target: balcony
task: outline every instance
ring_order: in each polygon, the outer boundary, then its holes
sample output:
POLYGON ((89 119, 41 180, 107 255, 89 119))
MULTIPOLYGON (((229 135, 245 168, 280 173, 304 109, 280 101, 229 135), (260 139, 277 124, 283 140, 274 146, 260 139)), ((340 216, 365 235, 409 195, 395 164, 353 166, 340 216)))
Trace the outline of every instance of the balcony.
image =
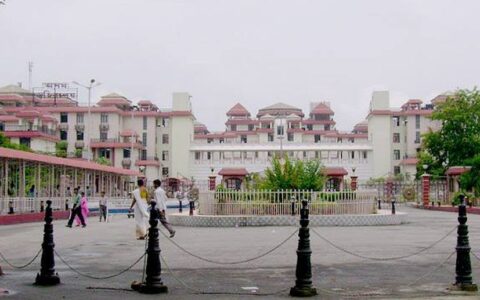
POLYGON ((135 165, 138 166, 153 166, 160 167, 160 165, 161 165, 158 157, 150 157, 146 156, 148 157, 143 157, 135 162, 135 165))
POLYGON ((85 127, 85 125, 83 124, 76 124, 75 126, 75 130, 78 131, 84 131, 85 127))
POLYGON ((59 123, 58 128, 63 131, 68 131, 69 125, 68 127, 68 123, 59 123))
POLYGON ((84 148, 84 141, 76 141, 75 144, 75 148, 84 148))
POLYGON ((4 135, 7 137, 30 138, 41 137, 50 139, 55 141, 59 140, 56 129, 55 131, 44 126, 28 125, 6 125, 3 129, 4 135))
POLYGON ((109 129, 109 124, 107 123, 101 123, 99 126, 99 130, 102 131, 108 131, 109 129))
POLYGON ((131 164, 131 159, 129 158, 126 158, 122 159, 122 167, 126 168, 130 168, 131 164))
POLYGON ((140 141, 136 141, 132 143, 128 141, 119 139, 120 138, 112 138, 110 139, 91 139, 90 142, 90 147, 93 148, 131 148, 133 145, 133 148, 139 149, 143 149, 145 148, 140 141))

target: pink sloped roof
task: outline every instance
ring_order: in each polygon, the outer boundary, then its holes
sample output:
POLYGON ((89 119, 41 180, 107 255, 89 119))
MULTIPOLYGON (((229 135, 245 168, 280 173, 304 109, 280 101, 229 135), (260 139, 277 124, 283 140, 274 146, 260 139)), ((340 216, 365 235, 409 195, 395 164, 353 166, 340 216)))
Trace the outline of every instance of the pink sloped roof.
POLYGON ((348 172, 344 169, 346 168, 340 167, 329 167, 325 168, 325 174, 328 176, 343 176, 348 175, 348 172))
POLYGON ((448 169, 445 174, 451 176, 455 176, 460 175, 469 171, 470 171, 471 167, 467 166, 453 166, 449 168, 448 169))
POLYGON ((120 136, 125 137, 131 137, 132 135, 137 136, 138 136, 138 133, 134 132, 136 131, 130 130, 126 129, 128 130, 124 130, 119 133, 120 136))
POLYGON ((222 168, 219 172, 218 174, 224 176, 245 176, 249 174, 247 170, 244 168, 222 168))
POLYGON ((0 157, 23 160, 39 162, 47 164, 57 165, 89 170, 106 172, 120 175, 137 176, 143 176, 140 172, 132 170, 123 169, 109 166, 101 165, 96 163, 80 160, 62 158, 51 156, 33 153, 29 152, 16 150, 0 147, 0 157))
POLYGON ((319 103, 311 112, 311 114, 326 114, 330 115, 334 114, 333 110, 327 105, 323 103, 319 103))
POLYGON ((19 120, 20 119, 15 116, 11 115, 0 115, 0 122, 18 122, 19 120))
POLYGON ((416 158, 405 158, 407 159, 403 159, 400 163, 402 165, 417 165, 417 164, 419 160, 416 158))
POLYGON ((19 112, 15 115, 18 117, 24 118, 27 117, 40 117, 41 115, 41 113, 39 111, 35 110, 24 110, 19 112))
POLYGON ((227 112, 227 116, 250 116, 250 114, 248 111, 242 104, 238 103, 237 103, 227 112))
POLYGON ((138 105, 141 106, 149 106, 154 104, 149 100, 142 100, 138 102, 138 105))

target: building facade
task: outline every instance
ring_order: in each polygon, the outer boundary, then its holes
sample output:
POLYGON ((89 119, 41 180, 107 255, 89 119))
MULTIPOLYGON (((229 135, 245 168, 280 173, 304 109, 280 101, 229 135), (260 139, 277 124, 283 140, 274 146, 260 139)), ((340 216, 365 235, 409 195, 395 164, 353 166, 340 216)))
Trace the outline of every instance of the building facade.
POLYGON ((318 159, 325 167, 329 178, 327 188, 338 189, 343 187, 345 178, 355 176, 360 180, 402 174, 412 178, 416 174, 417 154, 420 149, 423 134, 431 130, 437 130, 441 125, 429 119, 437 102, 444 101, 447 95, 441 95, 425 105, 418 99, 407 100, 400 108, 391 108, 388 90, 373 92, 368 115, 349 132, 341 132, 336 129, 335 114, 328 102, 311 102, 309 111, 305 113, 299 108, 283 103, 277 103, 260 109, 254 116, 240 103, 235 104, 226 114, 225 131, 211 133, 206 126, 194 120, 191 103, 191 96, 186 93, 173 93, 171 108, 162 110, 150 101, 142 100, 135 104, 124 96, 114 93, 103 96, 92 107, 82 106, 68 98, 38 98, 31 92, 15 85, 0 88, 0 130, 14 142, 26 145, 36 151, 53 153, 57 142, 66 141, 68 156, 96 161, 101 158, 112 166, 141 171, 150 181, 156 178, 167 179, 175 186, 182 179, 194 179, 201 182, 215 175, 217 184, 221 182, 232 188, 240 187, 245 176, 251 173, 262 173, 270 164, 274 156, 288 156, 293 159, 318 159))

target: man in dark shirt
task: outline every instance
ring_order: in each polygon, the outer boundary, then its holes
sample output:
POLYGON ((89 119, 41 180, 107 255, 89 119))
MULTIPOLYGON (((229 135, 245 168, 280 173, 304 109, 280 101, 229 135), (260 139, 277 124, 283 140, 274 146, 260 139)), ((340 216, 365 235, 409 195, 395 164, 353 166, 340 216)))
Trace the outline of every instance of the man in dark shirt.
POLYGON ((73 206, 71 215, 67 225, 65 226, 71 228, 74 220, 76 215, 77 216, 78 216, 82 225, 82 227, 86 227, 86 224, 81 211, 80 198, 78 187, 74 189, 74 194, 72 198, 72 200, 73 206))

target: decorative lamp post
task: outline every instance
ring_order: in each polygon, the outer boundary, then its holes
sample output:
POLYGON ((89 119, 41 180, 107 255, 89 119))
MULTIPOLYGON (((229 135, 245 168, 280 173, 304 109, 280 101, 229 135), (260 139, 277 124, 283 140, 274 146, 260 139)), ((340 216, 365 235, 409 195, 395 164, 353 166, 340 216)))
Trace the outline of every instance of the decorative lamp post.
POLYGON ((93 135, 90 131, 90 124, 92 123, 91 114, 91 92, 94 87, 97 87, 102 84, 100 82, 96 82, 95 79, 91 79, 89 83, 89 85, 84 85, 77 82, 78 81, 73 81, 72 83, 79 86, 87 89, 88 91, 88 120, 85 132, 88 132, 88 135, 84 138, 86 139, 87 153, 87 158, 89 162, 92 158, 92 154, 90 145, 90 141, 89 141, 93 135))

